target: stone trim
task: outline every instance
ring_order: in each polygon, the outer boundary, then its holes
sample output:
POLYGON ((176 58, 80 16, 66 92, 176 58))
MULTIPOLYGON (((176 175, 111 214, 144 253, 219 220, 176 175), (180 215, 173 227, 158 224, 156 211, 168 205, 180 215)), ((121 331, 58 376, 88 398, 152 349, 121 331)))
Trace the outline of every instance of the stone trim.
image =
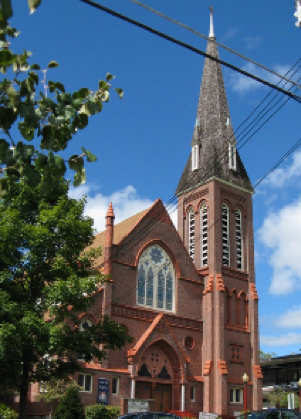
POLYGON ((217 291, 220 292, 226 292, 226 289, 224 284, 223 279, 221 274, 216 274, 216 281, 217 291))
POLYGON ((263 378, 262 370, 261 369, 260 365, 253 365, 253 368, 254 378, 258 379, 263 378))
POLYGON ((254 283, 250 283, 250 288, 251 300, 259 300, 258 294, 257 292, 256 285, 254 283))
POLYGON ((225 360, 219 360, 218 359, 217 364, 219 370, 219 374, 222 375, 226 375, 228 374, 227 365, 225 360))
POLYGON ((205 291, 204 290, 203 295, 206 295, 206 293, 213 292, 213 277, 214 277, 212 273, 210 276, 209 274, 209 278, 205 291))
POLYGON ((211 360, 209 360, 205 362, 203 370, 203 376, 209 375, 212 369, 213 361, 211 360))

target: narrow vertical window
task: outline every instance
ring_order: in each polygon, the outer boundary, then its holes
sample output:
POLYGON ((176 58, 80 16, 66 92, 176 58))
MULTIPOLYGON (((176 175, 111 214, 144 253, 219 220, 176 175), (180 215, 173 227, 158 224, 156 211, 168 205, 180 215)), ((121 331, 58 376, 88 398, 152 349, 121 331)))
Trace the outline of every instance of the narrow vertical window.
POLYGON ((194 145, 192 148, 192 171, 194 171, 198 169, 199 167, 199 160, 198 145, 194 145))
POLYGON ((230 143, 229 146, 229 168, 233 170, 236 170, 236 149, 235 145, 230 143))
POLYGON ((237 268, 242 270, 243 268, 243 249, 242 230, 242 216, 241 212, 238 208, 235 213, 236 221, 236 250, 237 268))
POLYGON ((201 243, 201 265, 203 266, 207 266, 208 264, 208 218, 207 207, 206 203, 203 203, 200 213, 201 213, 201 238, 202 236, 201 243))
POLYGON ((190 209, 189 212, 189 229, 188 233, 189 237, 188 236, 189 246, 189 255, 190 255, 192 259, 194 259, 195 245, 195 215, 193 209, 190 209))
POLYGON ((224 203, 222 206, 222 238, 223 258, 223 265, 225 266, 229 266, 230 264, 230 259, 229 238, 229 211, 228 206, 224 203))

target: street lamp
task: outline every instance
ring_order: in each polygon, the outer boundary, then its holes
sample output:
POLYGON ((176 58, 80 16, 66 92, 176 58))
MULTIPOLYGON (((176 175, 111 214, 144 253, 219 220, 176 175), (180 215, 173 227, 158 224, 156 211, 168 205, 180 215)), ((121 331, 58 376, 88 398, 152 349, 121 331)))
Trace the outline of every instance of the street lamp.
POLYGON ((299 401, 300 403, 299 412, 301 408, 301 378, 299 378, 299 380, 297 384, 298 384, 299 392, 299 401))
MULTIPOLYGON (((247 384, 249 380, 249 378, 247 374, 248 373, 244 373, 243 377, 242 378, 244 385, 244 411, 246 414, 247 410, 247 384)), ((301 385, 301 382, 300 383, 301 385)))

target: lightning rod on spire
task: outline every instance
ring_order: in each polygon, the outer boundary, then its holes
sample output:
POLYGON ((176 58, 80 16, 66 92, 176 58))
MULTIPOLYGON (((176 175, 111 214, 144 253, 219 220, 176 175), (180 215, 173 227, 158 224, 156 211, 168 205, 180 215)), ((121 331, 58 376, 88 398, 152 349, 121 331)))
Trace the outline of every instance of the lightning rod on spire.
POLYGON ((215 37, 214 33, 213 20, 213 7, 211 7, 209 8, 210 12, 210 27, 209 38, 213 38, 215 37))

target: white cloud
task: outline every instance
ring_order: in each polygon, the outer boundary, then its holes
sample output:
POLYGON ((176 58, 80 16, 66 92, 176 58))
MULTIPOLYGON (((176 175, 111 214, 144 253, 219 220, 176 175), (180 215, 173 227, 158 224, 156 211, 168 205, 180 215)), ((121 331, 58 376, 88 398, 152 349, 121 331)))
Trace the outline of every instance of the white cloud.
MULTIPOLYGON (((251 90, 258 89, 264 86, 263 84, 242 74, 236 72, 231 74, 230 83, 233 90, 239 93, 243 94, 251 90)), ((268 72, 261 68, 251 63, 247 63, 242 69, 252 74, 269 82, 274 84, 278 84, 281 79, 277 76, 268 72)), ((274 71, 281 75, 285 75, 289 71, 291 67, 288 65, 277 65, 273 67, 274 71)), ((284 87, 287 89, 291 86, 287 83, 284 87)), ((291 78, 296 79, 296 75, 291 78)), ((281 87, 282 86, 285 82, 281 83, 281 87)), ((286 77, 290 78, 290 74, 286 77)))
MULTIPOLYGON (((98 192, 92 196, 93 191, 98 189, 88 184, 86 184, 79 187, 70 189, 69 195, 73 198, 80 199, 83 195, 87 195, 87 202, 85 208, 85 215, 94 219, 94 226, 99 233, 105 229, 105 218, 110 202, 112 202, 115 215, 115 225, 122 221, 141 211, 150 207, 154 202, 146 198, 141 198, 138 194, 137 190, 132 186, 130 185, 121 190, 115 192, 108 196, 106 196, 98 192)), ((171 214, 171 218, 175 225, 177 225, 177 211, 175 211, 171 214)))
POLYGON ((249 49, 254 49, 258 48, 262 40, 260 37, 256 36, 257 37, 247 37, 244 39, 246 43, 246 48, 249 49))
POLYGON ((301 305, 299 306, 295 306, 290 309, 283 314, 279 316, 275 322, 275 326, 277 327, 288 328, 301 328, 301 305))
POLYGON ((240 32, 240 29, 238 28, 230 28, 223 37, 223 43, 226 39, 227 40, 233 37, 238 33, 240 32))
POLYGON ((268 177, 263 183, 263 185, 274 187, 281 187, 285 185, 289 182, 296 180, 297 178, 301 176, 301 149, 293 154, 292 159, 292 164, 284 168, 278 168, 271 173, 268 177))
POLYGON ((286 346, 296 344, 301 344, 301 334, 293 333, 283 334, 285 335, 275 336, 266 336, 262 335, 260 338, 260 344, 263 345, 275 347, 278 346, 286 346))
POLYGON ((271 212, 264 220, 263 224, 258 232, 259 240, 268 248, 271 253, 269 262, 273 269, 273 274, 270 287, 269 292, 276 295, 287 294, 292 292, 297 289, 301 288, 301 233, 301 197, 299 199, 283 208, 277 212, 271 212))

